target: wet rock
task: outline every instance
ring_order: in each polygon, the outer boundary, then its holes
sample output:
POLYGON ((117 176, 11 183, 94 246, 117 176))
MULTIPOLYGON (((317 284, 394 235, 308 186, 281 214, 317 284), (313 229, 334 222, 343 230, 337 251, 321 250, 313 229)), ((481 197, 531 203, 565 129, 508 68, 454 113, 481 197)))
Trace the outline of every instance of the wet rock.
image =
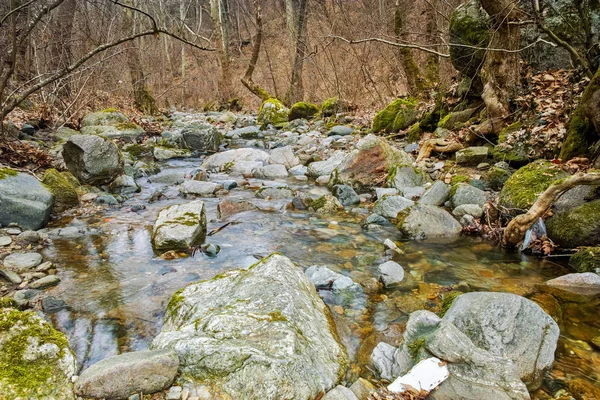
POLYGON ((378 270, 380 274, 380 279, 383 283, 386 288, 390 288, 397 285, 403 281, 405 276, 405 272, 401 265, 393 261, 388 261, 378 266, 378 270))
POLYGON ((193 245, 198 243, 203 240, 206 234, 206 220, 204 203, 198 200, 179 205, 173 205, 161 210, 154 225, 154 230, 152 238, 153 247, 158 251, 179 250, 188 250, 193 245))
POLYGON ((333 175, 329 185, 342 184, 350 185, 359 192, 365 192, 376 186, 382 186, 386 181, 394 169, 396 165, 409 164, 412 162, 412 158, 403 151, 393 147, 384 139, 371 134, 363 138, 356 144, 356 148, 351 151, 335 169, 326 173, 333 175))
POLYGON ((546 285, 559 288, 574 293, 588 296, 593 295, 600 294, 600 277, 598 274, 591 272, 586 272, 584 273, 575 273, 569 274, 547 281, 546 285))
POLYGON ((350 135, 354 132, 354 128, 342 125, 336 125, 329 131, 328 136, 345 136, 350 135))
POLYGON ((123 172, 123 160, 117 146, 109 140, 98 136, 78 135, 74 135, 64 144, 63 153, 64 160, 69 170, 81 183, 93 185, 108 184, 123 172))
POLYGON ((385 196, 376 202, 373 208, 373 212, 377 214, 387 218, 394 219, 397 217, 398 213, 414 205, 414 202, 405 198, 401 196, 385 196))
POLYGON ((274 200, 290 198, 294 196, 294 191, 286 187, 262 187, 256 192, 255 197, 263 199, 270 199, 274 200))
POLYGON ((219 219, 224 219, 230 216, 238 213, 247 211, 258 210, 256 206, 249 202, 245 201, 235 201, 225 198, 218 204, 217 209, 217 214, 219 219))
POLYGON ((312 266, 306 269, 305 274, 310 281, 314 284, 317 289, 327 289, 331 288, 334 282, 341 278, 345 276, 341 274, 333 271, 325 266, 312 266))
POLYGON ((593 246, 600 243, 600 200, 596 200, 586 203, 567 212, 553 216, 546 221, 546 225, 549 237, 556 243, 565 248, 573 248, 581 246, 593 246))
POLYGON ((470 215, 476 218, 480 218, 483 214, 483 209, 479 205, 473 204, 464 204, 455 208, 452 212, 453 215, 459 218, 465 215, 470 215))
POLYGON ((113 196, 108 194, 98 196, 95 200, 95 203, 100 204, 113 205, 117 205, 118 203, 117 199, 113 196))
POLYGON ((334 388, 325 394, 322 398, 322 400, 358 400, 355 394, 348 388, 341 385, 339 385, 334 388))
POLYGON ((348 206, 358 204, 360 204, 360 199, 358 195, 351 186, 345 185, 335 185, 332 189, 333 195, 338 198, 343 206, 348 206))
POLYGON ((192 180, 186 180, 180 185, 179 189, 180 193, 201 196, 208 196, 213 195, 218 190, 223 188, 223 186, 216 183, 211 182, 207 182, 192 180))
POLYGON ((308 173, 308 169, 306 166, 302 165, 298 165, 289 169, 289 173, 293 176, 303 176, 307 174, 308 173))
POLYGON ((394 196, 399 195, 399 191, 395 188, 375 188, 376 195, 377 199, 380 199, 386 196, 394 196))
POLYGON ((441 206, 448 200, 450 192, 450 188, 444 182, 440 181, 435 181, 432 185, 421 197, 418 204, 425 204, 437 206, 441 206))
POLYGON ((119 175, 109 186, 109 191, 114 194, 123 195, 121 196, 131 195, 137 193, 141 191, 141 187, 137 183, 133 177, 128 175, 119 175))
POLYGON ((47 276, 37 280, 30 284, 28 285, 32 289, 36 289, 41 290, 58 285, 58 284, 62 280, 55 275, 49 275, 47 276))
POLYGON ((0 268, 0 277, 4 278, 5 279, 9 282, 15 284, 20 284, 22 281, 21 277, 16 273, 12 271, 0 268))
POLYGON ((411 359, 399 349, 386 343, 382 342, 376 346, 371 355, 370 360, 371 364, 380 377, 389 381, 393 381, 399 376, 408 371, 411 367, 411 359))
POLYGON ((368 216, 365 221, 365 224, 369 224, 384 225, 388 224, 389 222, 386 218, 378 214, 375 214, 375 213, 368 216))
POLYGON ((313 162, 309 164, 307 170, 307 174, 312 177, 329 176, 333 171, 336 168, 341 164, 345 156, 343 152, 338 151, 331 157, 324 161, 319 161, 313 162))
POLYGON ((260 163, 260 166, 264 165, 269 159, 269 154, 261 150, 249 148, 241 148, 214 154, 205 159, 201 167, 203 170, 210 171, 226 171, 234 168, 235 164, 244 161, 249 162, 260 163))
POLYGON ((286 167, 282 165, 278 164, 269 164, 271 165, 262 166, 257 168, 253 170, 253 173, 256 178, 263 179, 284 179, 288 177, 288 173, 286 167))
POLYGON ((465 204, 475 204, 482 207, 486 204, 487 200, 486 193, 482 190, 468 184, 464 183, 459 183, 454 185, 452 189, 451 202, 454 208, 458 207, 465 204))
POLYGON ((192 153, 187 149, 169 148, 161 146, 155 146, 153 152, 153 157, 158 161, 165 161, 170 159, 179 158, 184 158, 191 157, 192 153))
POLYGON ((27 230, 28 231, 24 231, 17 236, 17 241, 21 242, 32 243, 38 243, 41 239, 40 235, 37 231, 27 230))
POLYGON ((39 229, 45 226, 48 222, 53 205, 54 197, 51 192, 34 177, 24 173, 20 173, 8 168, 0 168, 0 225, 5 226, 14 223, 25 229, 39 229))
POLYGON ((36 267, 42 263, 42 257, 40 254, 31 252, 33 253, 15 253, 11 254, 4 259, 4 266, 8 268, 13 269, 19 272, 24 272, 31 269, 36 267))
POLYGON ((225 190, 231 190, 239 186, 236 180, 231 179, 227 179, 225 180, 214 180, 213 182, 217 184, 222 186, 225 190))
POLYGON ((294 209, 299 210, 305 210, 308 208, 304 202, 302 198, 295 196, 292 200, 292 205, 294 209))
POLYGON ((405 238, 416 240, 421 240, 437 238, 449 238, 458 237, 462 231, 462 227, 459 222, 454 219, 450 213, 438 207, 424 204, 419 204, 404 211, 397 218, 398 221, 397 228, 405 238))
POLYGON ((84 371, 75 382, 75 393, 81 396, 97 398, 120 399, 125 398, 134 393, 152 394, 163 390, 171 386, 178 372, 179 358, 175 352, 170 350, 156 350, 125 353, 105 359, 93 365, 84 371))
POLYGON ((288 169, 295 167, 301 164, 300 159, 295 155, 291 146, 285 146, 272 150, 268 160, 269 164, 280 164, 284 166, 288 169))
POLYGON ((489 149, 483 146, 477 147, 470 147, 460 150, 456 152, 456 162, 460 165, 470 166, 474 166, 484 162, 487 158, 489 149))
POLYGON ((71 380, 77 369, 75 357, 69 347, 67 339, 62 333, 54 329, 50 324, 33 312, 23 312, 10 308, 0 309, 0 367, 0 393, 2 397, 7 399, 58 400, 74 400, 71 380))
POLYGON ((318 213, 327 214, 344 211, 343 205, 339 201, 337 198, 331 195, 325 195, 313 201, 309 204, 310 208, 311 208, 318 213))
POLYGON ((232 398, 289 398, 308 400, 335 386, 344 374, 348 360, 344 347, 336 339, 337 335, 327 307, 319 297, 313 285, 298 267, 285 257, 274 253, 249 269, 229 271, 211 280, 192 284, 176 294, 170 301, 163 328, 152 344, 153 348, 172 348, 179 354, 181 362, 181 379, 193 383, 200 383, 213 393, 221 393, 232 398), (262 384, 255 384, 258 376, 262 384))
POLYGON ((182 129, 181 134, 181 147, 203 152, 216 152, 219 150, 219 146, 221 142, 221 136, 218 130, 214 126, 207 124, 194 124, 182 129))
POLYGON ((200 248, 202 248, 202 252, 207 256, 213 258, 211 257, 216 257, 219 253, 221 249, 220 246, 213 244, 205 244, 200 248))
POLYGON ((67 306, 65 302, 52 296, 47 296, 42 299, 42 307, 45 313, 51 314, 67 308, 67 306))

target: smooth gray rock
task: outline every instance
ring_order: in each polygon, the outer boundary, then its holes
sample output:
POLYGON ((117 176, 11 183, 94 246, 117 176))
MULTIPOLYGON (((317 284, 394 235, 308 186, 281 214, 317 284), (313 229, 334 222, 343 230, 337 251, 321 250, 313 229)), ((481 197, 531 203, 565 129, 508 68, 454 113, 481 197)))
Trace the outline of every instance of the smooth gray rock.
POLYGON ((216 152, 219 150, 219 146, 221 142, 221 136, 218 130, 214 126, 207 124, 202 125, 193 125, 183 128, 181 132, 181 147, 203 152, 216 152))
POLYGON ((481 146, 474 147, 470 147, 457 151, 455 155, 456 157, 456 162, 461 165, 471 166, 475 166, 483 162, 487 159, 489 150, 487 147, 481 146))
POLYGON ((225 170, 232 167, 235 164, 242 161, 257 162, 262 165, 268 161, 270 155, 266 152, 261 150, 249 148, 241 148, 214 154, 205 159, 202 164, 201 168, 208 171, 218 171, 225 170))
POLYGON ((235 129, 228 131, 226 135, 224 136, 227 138, 232 138, 235 136, 243 138, 253 138, 257 137, 260 131, 260 127, 253 125, 249 126, 248 126, 241 128, 235 129))
POLYGON ((337 168, 341 163, 344 159, 345 155, 343 152, 339 151, 332 156, 325 161, 321 161, 313 162, 308 165, 307 174, 312 177, 318 177, 326 175, 330 175, 336 167, 337 168))
POLYGON ((273 254, 247 270, 228 271, 211 280, 192 284, 176 294, 170 301, 161 332, 152 343, 152 348, 172 348, 180 355, 181 379, 194 384, 203 384, 211 393, 220 393, 229 398, 277 399, 284 398, 303 400, 314 399, 320 392, 332 389, 344 375, 348 361, 345 349, 338 341, 329 311, 302 270, 284 256, 273 254))
POLYGON ((12 238, 9 236, 0 236, 0 247, 4 247, 10 245, 12 242, 12 238))
POLYGON ((223 186, 216 183, 192 180, 186 180, 180 185, 179 189, 180 193, 184 194, 188 194, 202 196, 209 196, 214 194, 218 190, 223 188, 223 186))
POLYGON ((592 198, 595 198, 595 193, 598 187, 587 185, 580 185, 574 187, 563 194, 553 203, 552 210, 554 214, 559 214, 564 213, 584 204, 592 198))
POLYGON ((68 169, 81 183, 93 185, 99 185, 109 183, 122 173, 124 165, 122 157, 116 145, 109 140, 99 136, 91 135, 74 135, 64 144, 63 151, 63 157, 68 169))
POLYGON ((14 253, 7 256, 4 260, 4 266, 8 268, 13 269, 19 272, 24 272, 38 266, 42 263, 42 256, 38 253, 30 252, 32 253, 14 253))
POLYGON ((441 181, 436 181, 421 197, 418 204, 425 204, 429 205, 440 206, 444 204, 448 200, 450 192, 450 187, 441 181))
POLYGON ((426 190, 425 188, 421 186, 416 186, 418 187, 408 187, 404 188, 403 193, 403 197, 415 201, 419 199, 425 192, 426 190))
POLYGON ((308 170, 308 169, 306 166, 302 165, 298 165, 289 169, 289 173, 293 176, 304 176, 307 174, 308 170))
POLYGON ((423 173, 423 172, 409 165, 397 166, 393 174, 393 178, 390 183, 391 186, 394 187, 400 191, 400 193, 403 193, 404 189, 410 187, 415 187, 424 185, 428 181, 423 173))
POLYGON ((334 388, 328 392, 326 394, 321 400, 358 400, 355 394, 348 388, 341 385, 339 385, 334 388))
POLYGON ((24 173, 17 173, 7 169, 11 173, 6 173, 0 169, 0 225, 5 226, 15 223, 24 229, 39 229, 45 226, 49 219, 52 209, 54 201, 54 195, 34 177, 24 173))
POLYGON ((328 136, 345 136, 350 135, 354 132, 354 128, 342 125, 336 125, 329 131, 328 136))
POLYGON ((17 241, 31 243, 37 243, 41 240, 40 235, 37 231, 30 230, 27 230, 20 233, 17 237, 17 241))
POLYGON ((398 223, 397 227, 404 237, 415 240, 419 240, 439 238, 449 238, 458 237, 462 231, 462 227, 458 221, 452 217, 452 215, 443 209, 435 206, 424 204, 418 204, 409 209, 398 223))
POLYGON ((178 355, 173 351, 166 349, 160 350, 125 353, 105 359, 91 366, 81 374, 75 383, 75 393, 81 396, 98 398, 117 399, 126 398, 135 393, 152 394, 166 389, 173 383, 178 372, 179 362, 178 355))
POLYGON ((281 199, 290 198, 294 196, 294 191, 286 187, 262 187, 257 191, 255 195, 257 198, 266 199, 276 200, 281 199))
POLYGON ((119 175, 109 186, 109 191, 114 194, 125 195, 130 195, 141 191, 141 187, 137 183, 133 177, 128 175, 119 175))
POLYGON ((21 277, 16 273, 12 271, 0 268, 0 277, 4 278, 5 279, 9 282, 15 284, 20 284, 22 281, 21 277))
POLYGON ((547 281, 546 285, 559 288, 574 293, 584 295, 593 295, 600 294, 600 277, 598 274, 591 272, 586 272, 584 273, 575 273, 569 274, 547 281))
POLYGON ((388 261, 378 266, 378 270, 380 274, 380 279, 383 283, 386 288, 389 288, 402 282, 405 276, 405 272, 401 265, 393 261, 388 261))
POLYGON ((153 150, 153 154, 154 158, 158 161, 165 161, 170 159, 179 158, 186 158, 192 156, 192 152, 187 149, 169 148, 160 146, 156 146, 153 150))
POLYGON ((338 198, 338 199, 343 206, 352 206, 350 205, 360 204, 360 198, 353 188, 348 185, 335 185, 332 189, 333 195, 338 198))
POLYGON ((482 207, 486 204, 487 198, 486 193, 482 190, 468 184, 464 183, 460 183, 455 186, 454 194, 451 197, 451 202, 454 208, 466 204, 474 204, 478 205, 482 207))
POLYGON ((375 188, 376 195, 377 199, 380 199, 386 196, 392 195, 392 196, 396 195, 400 195, 398 189, 394 188, 375 188))
POLYGON ((315 266, 310 267, 306 269, 305 274, 310 281, 314 284, 317 289, 326 289, 330 288, 335 281, 345 276, 341 274, 333 271, 325 266, 315 266))
POLYGON ((380 377, 391 382, 401 375, 407 372, 412 366, 412 362, 407 353, 404 353, 399 349, 381 341, 375 348, 372 353, 370 359, 371 364, 380 377))
POLYGON ((483 209, 479 205, 473 204, 464 204, 455 208, 452 212, 453 215, 459 218, 466 215, 470 215, 476 218, 480 218, 483 214, 483 209))
POLYGON ((269 165, 262 166, 253 170, 253 173, 256 178, 263 179, 284 179, 288 177, 288 173, 286 167, 280 164, 271 164, 269 165))
POLYGON ((414 202, 405 198, 401 196, 385 196, 379 200, 375 203, 373 208, 373 212, 384 217, 392 219, 396 218, 399 212, 404 210, 414 205, 414 202))
POLYGON ((36 289, 40 290, 55 286, 62 280, 55 275, 49 275, 45 277, 44 277, 29 284, 30 289, 36 289))
POLYGON ((350 389, 355 395, 358 400, 368 400, 372 393, 376 392, 377 390, 374 385, 370 383, 370 382, 363 378, 360 378, 351 385, 350 389))
POLYGON ((269 164, 279 164, 284 165, 288 170, 301 164, 300 159, 295 155, 293 150, 291 146, 284 146, 272 150, 268 160, 269 164))
POLYGON ((158 251, 177 250, 188 250, 192 245, 197 244, 203 240, 206 234, 206 219, 204 203, 199 200, 179 205, 173 205, 161 210, 154 225, 154 230, 152 238, 152 242, 154 249, 158 251))

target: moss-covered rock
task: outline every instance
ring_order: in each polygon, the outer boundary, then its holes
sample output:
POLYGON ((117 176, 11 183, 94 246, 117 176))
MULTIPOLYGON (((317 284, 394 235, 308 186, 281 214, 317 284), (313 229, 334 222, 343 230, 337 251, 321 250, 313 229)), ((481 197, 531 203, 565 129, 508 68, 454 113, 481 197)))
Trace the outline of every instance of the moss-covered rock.
POLYGON ((279 100, 275 98, 270 98, 263 102, 259 111, 257 119, 259 124, 264 126, 270 124, 276 127, 281 127, 285 125, 288 121, 289 109, 279 100))
POLYGON ((343 206, 337 198, 331 195, 325 195, 316 199, 311 202, 309 200, 309 207, 318 213, 327 214, 335 213, 336 212, 340 212, 344 210, 343 206))
POLYGON ((499 201, 500 206, 517 213, 528 210, 533 204, 539 195, 543 193, 553 182, 567 177, 569 175, 556 165, 546 160, 538 160, 535 162, 527 165, 521 168, 507 180, 500 194, 499 201))
POLYGON ((385 109, 377 113, 374 118, 372 127, 372 131, 376 133, 384 131, 388 133, 395 132, 406 129, 416 121, 417 113, 417 101, 413 99, 396 99, 389 104, 385 109))
POLYGON ((76 373, 76 361, 65 336, 36 314, 32 312, 22 312, 12 308, 0 309, 0 399, 4 400, 15 399, 26 399, 35 400, 39 399, 68 400, 74 399, 71 377, 76 373))
POLYGON ((482 64, 485 54, 484 50, 473 49, 472 47, 486 48, 490 38, 490 25, 488 15, 482 10, 478 0, 470 0, 455 9, 451 15, 450 28, 450 35, 451 43, 462 46, 451 46, 450 51, 451 61, 454 67, 461 73, 470 77, 477 75, 482 64))
POLYGON ((0 168, 0 180, 2 180, 10 176, 17 176, 18 172, 14 170, 9 168, 0 168))
POLYGON ((59 213, 76 206, 79 205, 79 198, 76 190, 71 181, 71 177, 76 180, 72 174, 68 173, 69 177, 64 175, 55 169, 49 169, 43 175, 42 182, 50 191, 54 196, 55 200, 53 208, 53 213, 59 213))
POLYGON ((81 122, 81 127, 94 126, 115 126, 119 124, 128 123, 130 119, 122 113, 117 110, 118 109, 110 108, 102 111, 89 113, 90 114, 85 115, 81 122))
POLYGON ((549 237, 556 243, 565 248, 574 248, 580 246, 593 246, 600 243, 600 200, 596 200, 575 208, 570 211, 549 218, 546 222, 549 237))
POLYGON ((508 179, 512 176, 512 172, 510 170, 497 167, 498 166, 492 166, 488 171, 486 176, 486 180, 489 186, 494 190, 501 190, 504 185, 508 179))
POLYGON ((331 98, 327 99, 322 103, 321 108, 321 115, 324 117, 329 117, 333 116, 338 113, 343 112, 349 111, 350 106, 347 102, 336 97, 331 98))
POLYGON ((419 141, 423 132, 421 128, 419 123, 415 123, 408 129, 407 134, 407 139, 409 143, 414 143, 419 141))
POLYGON ((499 134, 498 143, 494 148, 492 152, 493 158, 497 161, 505 161, 512 165, 520 166, 529 162, 530 158, 529 159, 530 146, 528 142, 529 136, 523 126, 522 122, 519 121, 504 128, 499 134), (518 133, 518 137, 514 136, 518 133))
POLYGON ((290 121, 303 118, 304 119, 311 119, 319 113, 319 107, 314 104, 306 102, 299 102, 294 104, 291 108, 289 112, 288 119, 290 121))
POLYGON ((476 108, 471 108, 461 111, 451 112, 444 117, 439 120, 438 127, 450 130, 461 128, 462 125, 471 119, 477 110, 476 108))
POLYGON ((586 272, 593 272, 600 269, 600 245, 595 247, 583 247, 569 259, 569 265, 579 272, 583 273, 586 272))

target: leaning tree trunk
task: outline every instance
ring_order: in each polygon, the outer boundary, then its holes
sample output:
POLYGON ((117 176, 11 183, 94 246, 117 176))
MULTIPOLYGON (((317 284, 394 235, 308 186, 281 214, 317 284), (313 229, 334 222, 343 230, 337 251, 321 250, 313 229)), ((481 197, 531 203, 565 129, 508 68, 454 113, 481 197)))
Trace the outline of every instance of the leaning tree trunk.
POLYGON ((307 53, 306 34, 307 6, 307 0, 293 0, 293 19, 295 26, 293 38, 295 42, 295 52, 290 84, 286 97, 286 103, 290 105, 302 100, 304 96, 304 92, 302 75, 303 73, 304 59, 307 53))
POLYGON ((503 51, 488 50, 485 59, 481 74, 484 85, 482 97, 486 105, 490 127, 489 132, 498 133, 507 124, 507 120, 510 114, 510 100, 514 97, 519 86, 520 76, 520 57, 518 51, 520 44, 520 25, 516 24, 521 16, 521 12, 515 0, 480 0, 483 7, 490 16, 493 23, 492 37, 489 48, 503 51))
MULTIPOLYGON (((411 49, 404 47, 398 47, 398 57, 402 65, 407 81, 407 91, 412 95, 417 95, 424 90, 424 81, 422 75, 418 66, 414 59, 411 49)), ((407 37, 405 27, 405 18, 407 7, 402 6, 399 0, 397 0, 396 3, 394 15, 394 31, 397 41, 401 43, 407 43, 407 37)))
POLYGON ((260 0, 254 0, 255 16, 255 20, 257 28, 257 32, 254 40, 254 44, 250 61, 247 68, 244 76, 241 80, 242 84, 252 93, 264 101, 272 97, 267 91, 254 82, 252 76, 259 58, 262 40, 263 28, 262 15, 260 3, 260 0))
POLYGON ((219 43, 219 55, 221 67, 221 76, 219 84, 221 103, 226 104, 232 98, 233 92, 231 84, 232 80, 231 71, 231 59, 229 47, 229 25, 227 13, 227 5, 226 0, 210 0, 211 6, 211 14, 215 28, 217 39, 219 43))

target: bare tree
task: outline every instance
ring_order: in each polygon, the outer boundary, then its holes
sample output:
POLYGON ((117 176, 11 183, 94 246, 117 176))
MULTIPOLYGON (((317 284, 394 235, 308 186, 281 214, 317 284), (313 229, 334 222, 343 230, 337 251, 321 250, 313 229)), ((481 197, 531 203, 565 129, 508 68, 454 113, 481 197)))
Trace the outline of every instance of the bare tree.
POLYGON ((304 96, 303 79, 303 72, 304 60, 307 54, 307 38, 306 34, 307 16, 307 0, 286 0, 292 4, 292 10, 285 10, 289 13, 291 11, 293 15, 294 31, 292 37, 295 43, 295 51, 290 83, 286 96, 286 103, 291 104, 302 100, 304 96))

